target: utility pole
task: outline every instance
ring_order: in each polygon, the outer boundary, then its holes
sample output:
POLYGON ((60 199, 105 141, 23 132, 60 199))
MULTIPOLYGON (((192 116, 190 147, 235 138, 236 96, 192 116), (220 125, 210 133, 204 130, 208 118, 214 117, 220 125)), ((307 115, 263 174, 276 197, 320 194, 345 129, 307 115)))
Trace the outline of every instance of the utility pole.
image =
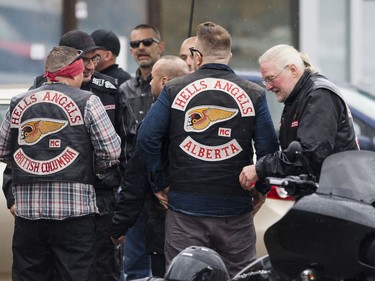
POLYGON ((77 29, 77 20, 75 11, 76 1, 77 0, 63 0, 62 3, 62 31, 61 29, 62 34, 60 35, 62 35, 71 30, 77 29))
POLYGON ((161 0, 148 0, 147 3, 147 13, 148 23, 153 26, 159 29, 162 35, 163 34, 162 30, 161 21, 161 0))

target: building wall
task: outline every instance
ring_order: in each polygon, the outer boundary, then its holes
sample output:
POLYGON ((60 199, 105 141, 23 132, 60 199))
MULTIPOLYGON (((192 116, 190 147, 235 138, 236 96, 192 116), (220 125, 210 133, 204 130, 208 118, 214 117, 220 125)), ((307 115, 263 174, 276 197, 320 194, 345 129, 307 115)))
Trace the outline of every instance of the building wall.
POLYGON ((372 50, 375 43, 375 38, 371 29, 375 22, 374 16, 375 12, 375 1, 370 0, 329 0, 331 1, 317 0, 313 1, 307 0, 300 0, 300 49, 308 54, 315 65, 321 72, 333 80, 340 82, 349 82, 360 86, 364 88, 373 89, 375 85, 375 52, 372 50))

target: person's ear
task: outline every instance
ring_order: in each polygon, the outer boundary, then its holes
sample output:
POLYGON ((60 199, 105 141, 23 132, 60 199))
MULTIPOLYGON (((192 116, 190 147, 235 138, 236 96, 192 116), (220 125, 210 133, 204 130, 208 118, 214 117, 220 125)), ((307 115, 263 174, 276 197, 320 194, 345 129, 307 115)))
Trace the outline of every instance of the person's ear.
POLYGON ((158 43, 159 47, 159 51, 161 55, 164 51, 165 49, 165 43, 162 41, 158 43))
POLYGON ((110 51, 108 50, 106 51, 105 52, 105 58, 107 59, 111 59, 114 54, 110 51))
POLYGON ((198 63, 196 63, 199 68, 202 64, 203 62, 203 57, 197 54, 198 55, 195 55, 197 62, 198 63))
POLYGON ((161 80, 162 82, 163 87, 169 80, 168 77, 164 76, 163 76, 161 80))
POLYGON ((295 64, 291 64, 290 63, 289 68, 294 78, 295 77, 299 77, 299 71, 295 64))

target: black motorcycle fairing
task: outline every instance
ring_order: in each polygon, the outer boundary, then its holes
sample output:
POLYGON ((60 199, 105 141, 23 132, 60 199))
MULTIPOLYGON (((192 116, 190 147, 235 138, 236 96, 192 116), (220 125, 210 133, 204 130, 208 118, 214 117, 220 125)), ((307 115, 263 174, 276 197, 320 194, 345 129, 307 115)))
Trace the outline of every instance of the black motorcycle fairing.
POLYGON ((372 233, 363 239, 360 247, 359 258, 359 262, 366 267, 375 271, 375 233, 372 233))
MULTIPOLYGON (((305 175, 300 176, 298 180, 294 180, 296 196, 299 196, 294 206, 276 223, 267 230, 264 237, 265 243, 270 257, 259 259, 237 274, 248 279, 237 279, 240 280, 300 280, 311 273, 314 280, 375 280, 375 174, 372 170, 375 166, 375 152, 367 151, 349 151, 335 154, 328 157, 323 164, 318 190, 311 194, 300 191, 305 184, 305 175), (253 274, 266 268, 267 275, 253 274), (265 279, 258 279, 261 275, 265 279)), ((289 177, 278 181, 289 180, 289 177)), ((304 156, 297 154, 297 158, 304 156)))
POLYGON ((358 258, 363 240, 370 235, 375 233, 375 210, 372 205, 323 194, 314 194, 304 197, 297 202, 285 216, 266 231, 264 239, 274 270, 282 276, 287 276, 291 279, 298 279, 302 271, 306 269, 314 269, 321 278, 353 278, 369 273, 375 274, 375 271, 359 261, 358 258))

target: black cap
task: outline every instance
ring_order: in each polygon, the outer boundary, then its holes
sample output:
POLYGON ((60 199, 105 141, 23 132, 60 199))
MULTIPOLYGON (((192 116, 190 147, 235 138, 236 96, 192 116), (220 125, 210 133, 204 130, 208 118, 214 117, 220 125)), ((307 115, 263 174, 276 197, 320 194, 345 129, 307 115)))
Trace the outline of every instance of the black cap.
POLYGON ((59 44, 61 46, 66 46, 81 50, 85 53, 98 49, 103 49, 103 48, 96 45, 92 37, 87 33, 82 31, 77 30, 73 30, 64 34, 61 38, 59 44))
POLYGON ((115 33, 110 30, 97 30, 90 34, 96 45, 102 47, 107 50, 111 51, 114 55, 118 56, 120 51, 120 43, 119 39, 115 33))

